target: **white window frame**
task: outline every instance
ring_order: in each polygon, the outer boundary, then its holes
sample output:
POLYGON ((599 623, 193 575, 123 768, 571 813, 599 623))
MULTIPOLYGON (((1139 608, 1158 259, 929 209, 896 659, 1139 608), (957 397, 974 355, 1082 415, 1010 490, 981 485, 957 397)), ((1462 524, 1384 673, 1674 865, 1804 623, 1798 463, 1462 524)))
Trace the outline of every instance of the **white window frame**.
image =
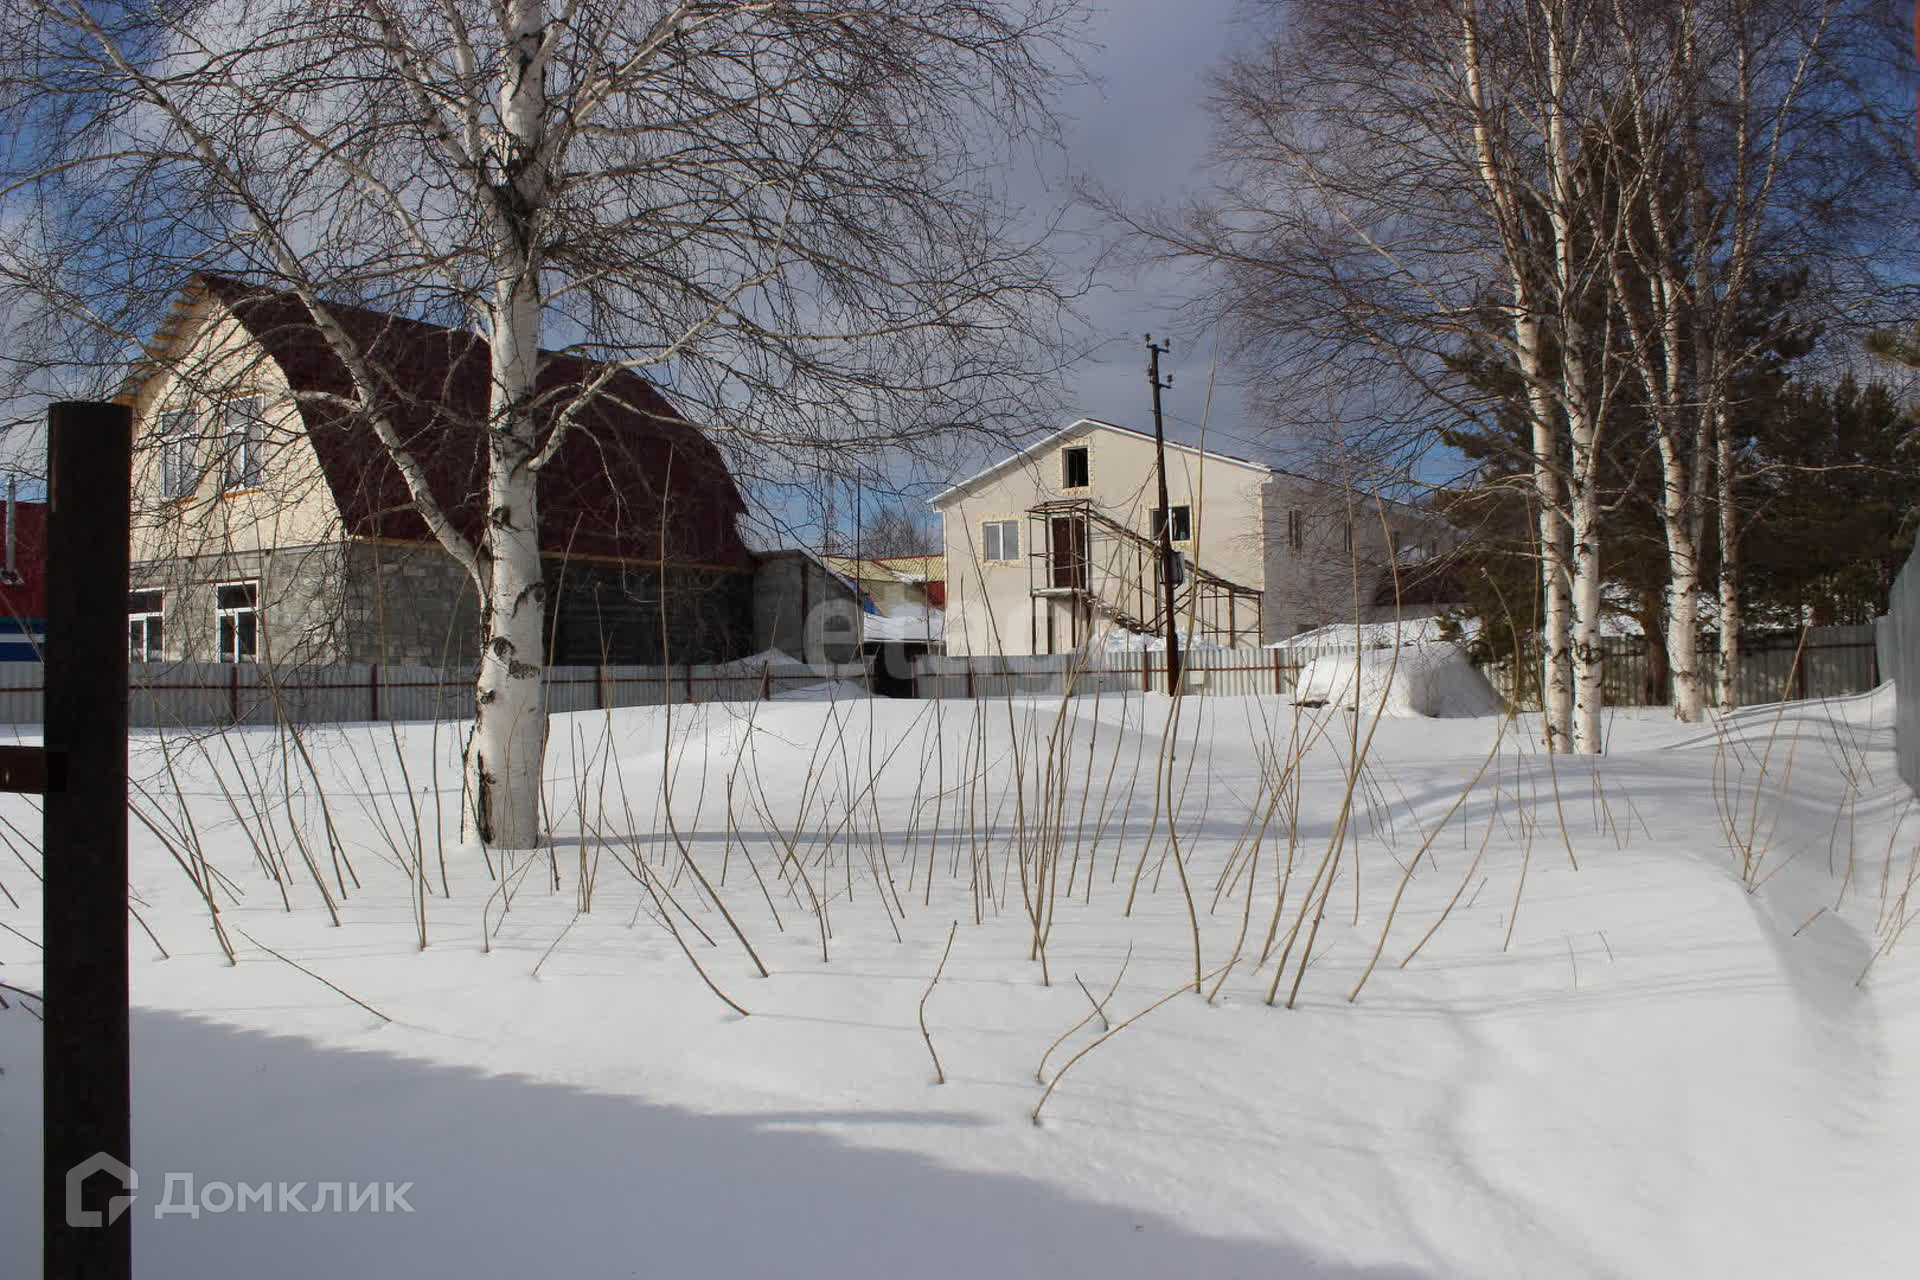
POLYGON ((1013 563, 1018 561, 1020 553, 1020 521, 1016 519, 985 520, 981 526, 981 559, 989 563, 1013 563))
POLYGON ((264 425, 260 415, 261 398, 256 395, 235 398, 222 403, 223 429, 222 438, 223 492, 230 493, 261 488, 264 476, 264 425))
POLYGON ((1166 508, 1153 508, 1152 535, 1157 542, 1161 532, 1160 525, 1163 520, 1171 521, 1169 541, 1175 544, 1191 543, 1193 535, 1192 509, 1190 504, 1171 504, 1166 508), (1186 531, 1185 536, 1179 536, 1178 529, 1180 522, 1179 515, 1185 512, 1186 531), (1163 516, 1163 512, 1172 514, 1163 516))
POLYGON ((129 592, 128 625, 128 660, 135 662, 160 661, 164 651, 164 591, 158 588, 137 588, 129 592), (150 609, 134 609, 134 598, 143 596, 154 596, 154 607, 150 609), (139 627, 140 643, 135 645, 135 627, 139 627))
POLYGON ((218 583, 214 585, 215 606, 213 647, 216 661, 221 663, 258 662, 261 645, 261 612, 259 604, 259 580, 253 579, 218 583), (248 602, 241 605, 222 605, 221 592, 237 588, 249 589, 252 593, 248 602), (248 616, 252 618, 252 644, 250 653, 241 653, 241 619, 248 616), (224 633, 230 618, 233 622, 232 645, 228 645, 224 633))
POLYGON ((191 498, 198 486, 197 455, 198 434, 191 411, 184 408, 166 410, 161 416, 159 436, 159 465, 161 498, 168 500, 191 498))

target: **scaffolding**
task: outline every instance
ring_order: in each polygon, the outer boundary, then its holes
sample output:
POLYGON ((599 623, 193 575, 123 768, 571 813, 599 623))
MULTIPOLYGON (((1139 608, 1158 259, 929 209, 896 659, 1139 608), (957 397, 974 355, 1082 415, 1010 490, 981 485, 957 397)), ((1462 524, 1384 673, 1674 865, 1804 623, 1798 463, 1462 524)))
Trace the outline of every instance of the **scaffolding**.
MULTIPOLYGON (((1056 636, 1053 610, 1031 610, 1033 652, 1054 652, 1084 645, 1101 625, 1142 635, 1164 636, 1166 629, 1161 550, 1159 542, 1128 527, 1086 499, 1060 499, 1040 503, 1025 511, 1030 598, 1067 603, 1068 636, 1056 636), (1044 611, 1046 635, 1039 634, 1044 611)), ((1176 589, 1175 609, 1184 641, 1232 648, 1260 642, 1263 593, 1189 563, 1176 589)))

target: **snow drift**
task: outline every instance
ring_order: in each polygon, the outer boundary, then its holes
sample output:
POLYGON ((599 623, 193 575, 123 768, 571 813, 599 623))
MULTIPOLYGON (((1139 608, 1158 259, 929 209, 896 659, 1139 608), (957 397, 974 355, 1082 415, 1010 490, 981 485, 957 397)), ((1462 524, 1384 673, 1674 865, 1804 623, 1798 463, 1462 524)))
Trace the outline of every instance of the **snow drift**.
POLYGON ((1375 650, 1315 657, 1303 668, 1295 689, 1295 702, 1310 704, 1333 704, 1398 717, 1473 717, 1497 714, 1501 709, 1500 699, 1484 676, 1470 664, 1460 646, 1443 642, 1405 646, 1397 650, 1375 650))

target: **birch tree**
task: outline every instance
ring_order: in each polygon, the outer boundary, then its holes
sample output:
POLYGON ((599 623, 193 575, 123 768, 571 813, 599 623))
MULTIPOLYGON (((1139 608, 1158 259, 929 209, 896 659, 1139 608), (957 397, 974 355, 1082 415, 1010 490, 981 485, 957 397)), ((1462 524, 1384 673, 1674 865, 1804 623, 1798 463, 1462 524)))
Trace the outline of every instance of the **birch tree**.
POLYGON ((334 356, 352 373, 367 426, 385 445, 439 545, 467 571, 483 606, 477 716, 467 751, 468 835, 501 846, 536 844, 545 728, 539 478, 584 407, 621 368, 654 376, 738 460, 820 447, 852 452, 910 445, 958 422, 980 429, 1026 404, 1035 342, 1059 325, 1061 293, 1046 257, 1020 237, 1000 180, 1012 149, 1046 127, 1045 96, 1059 59, 1063 6, 1044 0, 246 0, 112 7, 81 0, 3 0, 11 41, 1 88, 16 138, 7 163, 5 269, 18 294, 69 327, 90 326, 98 349, 125 353, 190 268, 207 267, 297 292, 334 356), (438 507, 419 462, 379 409, 380 376, 327 309, 336 299, 476 331, 490 344, 485 531, 465 537, 438 507), (550 350, 593 359, 607 372, 558 409, 538 403, 539 371, 550 350))
POLYGON ((1595 512, 1595 470, 1613 369, 1586 356, 1605 341, 1588 330, 1608 260, 1583 159, 1584 129, 1608 85, 1595 69, 1594 9, 1550 0, 1443 0, 1440 4, 1276 1, 1259 8, 1273 19, 1269 41, 1230 63, 1218 79, 1215 190, 1182 211, 1122 216, 1161 253, 1212 265, 1224 283, 1218 314, 1239 342, 1238 356, 1282 401, 1318 403, 1310 387, 1356 405, 1348 420, 1375 415, 1362 444, 1412 459, 1451 420, 1497 413, 1459 379, 1451 357, 1472 342, 1486 341, 1519 371, 1532 445, 1526 480, 1537 529, 1546 736, 1553 750, 1599 749, 1601 536, 1595 512))
MULTIPOLYGON (((1655 432, 1662 482, 1661 514, 1670 571, 1667 648, 1671 659, 1674 716, 1683 721, 1698 720, 1712 692, 1725 710, 1734 707, 1741 618, 1735 419, 1741 380, 1767 358, 1780 333, 1756 333, 1742 323, 1753 292, 1778 273, 1834 258, 1835 241, 1818 210, 1843 196, 1828 159, 1848 152, 1846 122, 1858 103, 1822 91, 1849 7, 1840 0, 1686 0, 1654 6, 1635 0, 1610 0, 1610 22, 1625 81, 1609 149, 1620 178, 1642 207, 1624 222, 1613 272, 1614 305, 1630 338, 1626 350, 1655 432), (1718 538, 1718 684, 1708 681, 1698 647, 1707 539, 1718 538)), ((1816 317, 1804 313, 1788 322, 1811 328, 1816 317)))

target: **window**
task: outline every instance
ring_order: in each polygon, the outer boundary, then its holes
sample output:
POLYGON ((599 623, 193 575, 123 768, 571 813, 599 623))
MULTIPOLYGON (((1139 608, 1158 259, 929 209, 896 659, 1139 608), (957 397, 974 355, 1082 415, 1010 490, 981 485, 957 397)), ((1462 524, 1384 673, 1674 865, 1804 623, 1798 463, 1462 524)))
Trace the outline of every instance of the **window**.
POLYGON ((155 589, 130 592, 128 600, 128 655, 130 661, 139 662, 161 661, 163 640, 163 593, 155 589))
POLYGON ((982 558, 987 561, 1013 561, 1019 559, 1019 522, 1015 520, 989 521, 982 526, 982 558))
POLYGON ((263 426, 257 397, 247 397, 226 402, 223 408, 224 425, 223 438, 224 473, 223 490, 230 491, 259 488, 263 477, 263 426))
MULTIPOLYGON (((1190 541, 1192 537, 1191 510, 1188 505, 1171 506, 1171 521, 1169 533, 1170 540, 1174 542, 1190 541)), ((1152 527, 1152 536, 1156 538, 1160 537, 1163 521, 1163 509, 1156 508, 1153 512, 1152 527)))
POLYGON ((161 496, 169 500, 191 496, 197 481, 194 464, 196 437, 192 416, 187 410, 177 409, 164 414, 160 428, 160 474, 161 496))
POLYGON ((258 660, 258 583, 222 584, 216 587, 216 660, 222 662, 254 662, 258 660))
POLYGON ((1084 488, 1090 484, 1090 469, 1089 448, 1084 446, 1066 448, 1062 452, 1063 488, 1084 488))
POLYGON ((1288 512, 1287 521, 1287 537, 1290 550, 1297 554, 1304 550, 1304 513, 1296 508, 1288 512))

